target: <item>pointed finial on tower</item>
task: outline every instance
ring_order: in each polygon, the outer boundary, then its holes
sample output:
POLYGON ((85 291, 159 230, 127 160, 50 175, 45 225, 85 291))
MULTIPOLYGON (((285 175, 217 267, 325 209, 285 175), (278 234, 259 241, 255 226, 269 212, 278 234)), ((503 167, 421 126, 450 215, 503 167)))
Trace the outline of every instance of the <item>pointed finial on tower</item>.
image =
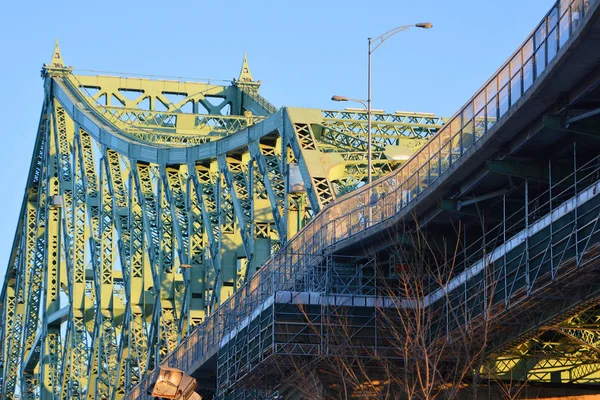
POLYGON ((244 53, 243 62, 238 81, 243 82, 252 82, 254 81, 248 65, 248 63, 246 53, 244 53))
POLYGON ((63 59, 61 54, 60 49, 58 38, 56 38, 52 58, 49 64, 44 64, 42 71, 42 78, 48 75, 55 76, 67 74, 71 72, 72 68, 66 66, 63 59))
POLYGON ((234 85, 237 86, 243 90, 251 92, 255 94, 260 86, 261 81, 254 81, 253 77, 250 71, 248 64, 246 53, 244 53, 243 62, 239 77, 238 79, 234 79, 233 82, 234 85))
POLYGON ((66 64, 65 66, 60 50, 60 48, 58 38, 56 38, 55 43, 54 51, 53 54, 52 59, 49 65, 52 68, 66 68, 66 64))

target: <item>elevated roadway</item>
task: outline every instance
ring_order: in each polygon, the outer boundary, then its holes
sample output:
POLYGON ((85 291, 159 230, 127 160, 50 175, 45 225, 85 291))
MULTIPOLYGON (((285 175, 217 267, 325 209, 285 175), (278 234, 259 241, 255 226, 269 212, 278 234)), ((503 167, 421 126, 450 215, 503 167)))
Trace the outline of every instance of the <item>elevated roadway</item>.
MULTIPOLYGON (((179 368, 199 378, 201 383, 222 391, 230 387, 243 387, 251 372, 239 374, 232 380, 217 377, 217 354, 251 322, 278 302, 277 287, 283 294, 294 282, 273 285, 274 276, 280 276, 282 268, 296 271, 320 266, 327 255, 361 257, 365 264, 374 256, 380 269, 395 268, 389 250, 412 232, 423 232, 431 243, 447 243, 450 249, 458 242, 457 269, 447 290, 467 293, 483 284, 477 265, 493 265, 499 269, 498 278, 506 283, 497 294, 502 310, 496 318, 492 341, 498 350, 533 337, 541 326, 556 324, 592 309, 597 300, 598 184, 597 168, 600 130, 600 6, 598 1, 557 2, 524 43, 438 133, 401 168, 369 185, 338 199, 323 210, 262 267, 257 274, 164 360, 163 365, 179 368)), ((145 396, 156 376, 151 373, 129 397, 145 396)), ((436 305, 436 294, 431 292, 426 306, 436 305)))

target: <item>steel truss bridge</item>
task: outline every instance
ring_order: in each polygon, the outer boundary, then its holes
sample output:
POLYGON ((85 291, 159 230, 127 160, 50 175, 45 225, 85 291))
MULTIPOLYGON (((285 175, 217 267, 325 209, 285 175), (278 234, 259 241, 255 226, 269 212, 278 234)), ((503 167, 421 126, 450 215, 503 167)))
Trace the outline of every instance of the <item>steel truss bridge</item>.
MULTIPOLYGON (((385 341, 377 336, 377 314, 389 307, 422 307, 435 310, 438 319, 434 328, 451 336, 459 324, 476 326, 483 316, 494 311, 487 336, 490 350, 485 367, 499 378, 523 380, 547 393, 599 393, 600 372, 599 354, 600 288, 599 284, 600 196, 600 5, 599 1, 559 0, 510 58, 432 138, 399 168, 374 182, 339 198, 317 213, 297 234, 283 244, 259 270, 164 359, 161 365, 180 369, 197 378, 202 395, 236 399, 298 397, 298 392, 284 381, 295 357, 319 358, 331 350, 332 343, 313 332, 320 329, 298 324, 304 317, 316 324, 335 323, 336 312, 343 307, 353 319, 352 341, 344 343, 348 353, 386 354, 385 341), (377 291, 377 274, 394 275, 398 263, 390 249, 400 244, 408 253, 414 245, 404 232, 421 231, 438 254, 446 246, 457 251, 450 258, 442 254, 437 260, 458 264, 443 290, 432 290, 418 303, 408 300, 399 305, 377 291)), ((155 369, 126 398, 148 398, 157 377, 155 369)))
MULTIPOLYGON (((452 260, 458 265, 443 292, 432 290, 419 305, 437 310, 437 330, 451 335, 457 324, 446 316, 468 309, 461 324, 472 324, 492 306, 495 315, 488 338, 492 350, 485 365, 497 375, 597 393, 600 381, 600 252, 600 1, 562 0, 556 3, 523 44, 449 121, 418 112, 374 115, 375 182, 366 186, 366 113, 288 108, 277 110, 260 95, 245 58, 240 76, 229 85, 113 76, 80 76, 65 66, 57 44, 51 64, 43 67, 45 97, 21 213, 1 297, 0 395, 9 398, 150 398, 159 366, 175 367, 197 378, 202 396, 226 398, 295 397, 293 390, 282 384, 286 363, 292 356, 317 357, 328 347, 293 322, 300 303, 309 314, 332 316, 342 306, 361 318, 356 338, 376 332, 376 311, 394 306, 415 307, 414 302, 393 303, 377 291, 378 273, 391 277, 398 262, 389 251, 399 243, 410 253, 412 243, 401 235, 417 228, 433 246, 440 242, 458 250, 452 260)), ((384 352, 384 343, 368 340, 357 344, 384 352)))
MULTIPOLYGON (((45 95, 26 188, 0 301, 0 390, 0 398, 43 399, 120 399, 181 344, 182 340, 249 279, 262 264, 327 205, 366 182, 367 117, 365 112, 289 108, 278 110, 258 93, 260 83, 253 80, 245 55, 239 78, 225 84, 119 76, 96 76, 77 74, 64 63, 57 41, 51 62, 42 69, 45 95)), ((394 171, 439 130, 444 120, 431 114, 407 113, 373 114, 374 166, 378 176, 394 171)))

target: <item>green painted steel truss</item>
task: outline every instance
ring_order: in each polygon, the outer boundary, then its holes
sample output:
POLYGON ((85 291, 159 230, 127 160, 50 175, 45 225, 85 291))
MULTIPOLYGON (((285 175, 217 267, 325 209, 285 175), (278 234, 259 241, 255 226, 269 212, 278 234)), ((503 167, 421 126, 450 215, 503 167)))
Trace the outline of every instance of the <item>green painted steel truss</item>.
POLYGON ((492 355, 482 369, 483 374, 503 382, 515 382, 515 386, 524 384, 541 382, 558 384, 563 383, 596 384, 600 383, 600 308, 597 303, 579 310, 573 315, 564 320, 541 329, 522 342, 512 346, 509 350, 492 355))
MULTIPOLYGON (((278 110, 258 94, 259 83, 253 80, 245 56, 240 77, 228 85, 126 77, 77 75, 64 64, 57 42, 52 62, 43 68, 45 96, 27 186, 0 300, 0 379, 0 398, 47 399, 120 398, 211 312, 312 216, 339 196, 363 185, 366 179, 366 114, 362 111, 332 111, 292 108, 278 110)), ((400 165, 444 123, 442 119, 425 113, 374 114, 373 130, 375 175, 385 174, 400 165)))

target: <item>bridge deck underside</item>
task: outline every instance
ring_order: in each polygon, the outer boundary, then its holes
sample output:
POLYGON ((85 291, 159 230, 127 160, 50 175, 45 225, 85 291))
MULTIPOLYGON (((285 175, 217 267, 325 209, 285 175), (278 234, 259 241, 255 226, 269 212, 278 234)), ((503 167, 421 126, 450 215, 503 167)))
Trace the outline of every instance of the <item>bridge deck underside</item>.
MULTIPOLYGON (((44 68, 46 95, 27 187, 0 306, 0 337, 9 338, 0 347, 0 396, 94 398, 123 397, 132 386, 141 383, 128 397, 146 397, 158 373, 150 369, 158 364, 179 368, 195 376, 207 395, 225 395, 234 387, 271 391, 273 378, 285 376, 300 358, 303 362, 346 350, 395 360, 392 344, 377 324, 389 310, 428 309, 433 316, 430 334, 451 337, 464 325, 475 331, 493 313, 486 337, 491 350, 489 368, 500 377, 513 376, 540 381, 592 383, 600 381, 599 251, 600 234, 600 1, 560 0, 495 76, 448 122, 430 115, 376 113, 373 123, 374 164, 383 178, 365 187, 366 114, 362 112, 285 109, 278 111, 259 95, 245 63, 246 76, 229 86, 183 82, 76 76, 63 64, 58 47, 52 65, 44 68), (430 287, 422 299, 392 297, 382 292, 381 281, 392 282, 412 270, 422 273, 423 261, 437 260, 448 281, 443 290, 430 287), (349 323, 356 328, 350 342, 319 333, 349 323), (292 183, 293 168, 303 183, 300 195, 292 183), (418 238, 426 239, 428 256, 423 258, 418 238)), ((240 391, 231 395, 252 398, 256 393, 240 391)))
MULTIPOLYGON (((600 288, 600 223, 600 181, 596 181, 576 196, 560 204, 552 214, 541 216, 535 224, 516 234, 494 251, 466 267, 449 282, 444 293, 434 292, 421 299, 423 307, 431 308, 433 337, 452 337, 461 326, 469 326, 476 332, 485 312, 494 315, 485 336, 479 339, 491 342, 490 348, 496 351, 515 341, 522 342, 524 333, 541 324, 553 326, 595 304, 600 288)), ((373 359, 401 358, 397 344, 382 327, 388 318, 377 315, 398 306, 410 306, 408 300, 377 296, 377 281, 358 272, 350 279, 314 279, 319 272, 313 268, 285 283, 288 290, 277 291, 253 313, 251 321, 242 324, 221 343, 218 361, 218 391, 226 391, 237 387, 272 390, 297 368, 306 363, 334 354, 345 354, 373 359), (327 282, 328 287, 315 287, 307 282, 327 282), (346 294, 340 294, 340 284, 345 288, 346 294)), ((335 268, 335 264, 319 273, 330 276, 335 268)), ((598 176, 596 167, 589 178, 598 176)))
MULTIPOLYGON (((490 98, 489 87, 482 89, 488 104, 481 120, 472 117, 478 112, 479 95, 451 120, 446 128, 423 150, 403 170, 406 174, 393 174, 351 197, 346 197, 324 211, 285 248, 291 254, 318 254, 322 252, 368 258, 375 254, 378 271, 391 271, 393 246, 411 247, 409 235, 418 232, 424 236, 437 254, 456 248, 456 277, 510 240, 517 233, 525 230, 527 240, 504 252, 502 258, 483 262, 500 276, 493 295, 500 322, 492 333, 494 346, 498 350, 540 336, 536 331, 543 324, 556 324, 592 306, 597 296, 596 251, 598 210, 595 199, 534 232, 529 230, 540 220, 550 215, 566 200, 573 199, 596 182, 593 177, 584 182, 563 181, 594 160, 599 150, 599 73, 600 13, 597 2, 586 3, 586 19, 583 25, 573 25, 557 53, 549 55, 549 41, 542 42, 542 52, 527 61, 528 42, 518 53, 521 61, 512 77, 513 64, 507 63, 508 80, 503 80, 501 71, 491 82, 497 85, 490 98), (522 68, 530 62, 535 63, 533 83, 522 68), (444 141, 445 134, 454 135, 458 142, 444 141)), ((474 310, 482 308, 481 292, 476 289, 486 281, 474 273, 463 280, 460 294, 446 304, 468 305, 474 310)), ((530 39, 535 51, 540 42, 530 39)), ((549 24, 552 14, 543 22, 549 24)))

